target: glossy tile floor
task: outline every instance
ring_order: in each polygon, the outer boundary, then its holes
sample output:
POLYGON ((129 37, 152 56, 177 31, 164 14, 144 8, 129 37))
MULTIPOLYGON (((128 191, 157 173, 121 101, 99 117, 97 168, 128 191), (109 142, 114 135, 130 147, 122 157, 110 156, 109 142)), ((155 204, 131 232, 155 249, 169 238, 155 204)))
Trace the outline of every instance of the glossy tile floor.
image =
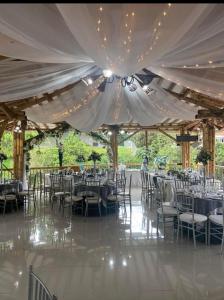
POLYGON ((93 217, 86 218, 78 216, 70 217, 68 212, 63 216, 56 209, 53 213, 48 206, 39 206, 35 213, 31 210, 27 212, 9 213, 4 217, 0 215, 0 300, 7 300, 11 299, 22 300, 27 299, 28 268, 31 263, 35 271, 46 284, 51 292, 58 296, 58 300, 104 300, 111 300, 176 299, 208 299, 219 300, 224 299, 224 259, 219 254, 220 245, 213 245, 209 248, 199 243, 198 248, 194 250, 192 240, 183 240, 178 243, 174 240, 172 232, 168 228, 164 237, 161 230, 157 238, 156 231, 155 214, 147 208, 147 205, 141 204, 140 198, 141 192, 136 189, 133 193, 133 200, 132 213, 127 209, 127 215, 121 210, 119 216, 93 217))

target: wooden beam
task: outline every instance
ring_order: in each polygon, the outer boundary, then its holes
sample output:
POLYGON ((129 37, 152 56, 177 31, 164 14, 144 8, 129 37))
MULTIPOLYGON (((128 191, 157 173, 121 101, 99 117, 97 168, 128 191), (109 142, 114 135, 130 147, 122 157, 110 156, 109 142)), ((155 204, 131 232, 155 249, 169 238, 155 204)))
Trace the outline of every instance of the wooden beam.
POLYGON ((117 170, 118 166, 118 151, 117 134, 117 130, 115 127, 113 130, 112 128, 111 143, 112 150, 113 156, 113 166, 114 170, 117 170))
POLYGON ((175 138, 164 131, 162 129, 158 128, 158 131, 162 133, 166 136, 170 138, 171 139, 176 142, 176 139, 175 138))
POLYGON ((118 144, 121 144, 135 135, 142 130, 138 130, 136 131, 132 134, 125 138, 121 140, 118 144))
POLYGON ((207 122, 203 124, 203 148, 207 150, 211 155, 213 160, 209 161, 206 167, 206 174, 210 176, 214 176, 215 172, 215 128, 214 126, 210 126, 207 122))
MULTIPOLYGON (((182 168, 186 169, 186 168, 190 167, 190 142, 181 142, 180 145, 181 143, 182 156, 181 154, 182 160, 182 168)), ((183 127, 180 131, 181 136, 182 135, 186 134, 185 130, 184 129, 183 127)))
POLYGON ((194 117, 197 119, 201 119, 212 118, 224 119, 224 109, 220 109, 218 110, 198 110, 198 114, 194 117))

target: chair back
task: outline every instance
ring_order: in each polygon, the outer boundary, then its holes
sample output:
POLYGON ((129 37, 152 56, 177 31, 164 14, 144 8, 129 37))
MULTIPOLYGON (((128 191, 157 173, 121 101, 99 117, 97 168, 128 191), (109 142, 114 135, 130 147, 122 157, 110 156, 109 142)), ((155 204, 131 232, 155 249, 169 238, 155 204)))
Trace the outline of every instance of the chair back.
POLYGON ((194 195, 191 193, 184 193, 179 199, 177 204, 178 212, 181 213, 191 213, 194 221, 194 200, 195 202, 194 195))
POLYGON ((28 300, 57 300, 57 298, 55 295, 51 295, 51 294, 46 286, 41 280, 33 271, 32 266, 30 266, 29 269, 29 275, 28 294, 28 300))
POLYGON ((111 169, 107 170, 107 179, 110 180, 114 181, 115 175, 115 171, 113 170, 109 170, 111 169))
POLYGON ((126 186, 126 178, 124 178, 120 179, 116 178, 116 192, 120 194, 125 194, 126 186))
POLYGON ((100 198, 100 180, 86 180, 86 190, 92 192, 97 195, 98 201, 100 198))

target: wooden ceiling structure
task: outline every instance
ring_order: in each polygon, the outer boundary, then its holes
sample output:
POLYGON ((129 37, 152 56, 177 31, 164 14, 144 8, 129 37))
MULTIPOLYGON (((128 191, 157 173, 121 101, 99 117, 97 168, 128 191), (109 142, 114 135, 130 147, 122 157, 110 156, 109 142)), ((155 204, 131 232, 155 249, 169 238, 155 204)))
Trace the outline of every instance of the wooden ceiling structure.
MULTIPOLYGON (((159 77, 157 83, 169 94, 176 97, 179 101, 184 102, 196 108, 197 112, 194 120, 188 121, 176 119, 165 119, 162 123, 149 126, 142 126, 136 123, 121 124, 116 127, 133 133, 130 136, 140 131, 145 131, 147 139, 147 131, 159 131, 172 138, 166 131, 177 131, 182 134, 186 134, 192 131, 200 130, 203 132, 204 146, 213 154, 213 162, 208 167, 209 173, 214 174, 214 145, 215 128, 219 130, 224 128, 224 101, 200 93, 189 89, 159 77)), ((24 159, 23 155, 24 136, 24 130, 42 130, 57 129, 62 123, 49 124, 47 123, 36 123, 31 120, 27 120, 25 110, 35 105, 42 105, 47 102, 53 102, 56 96, 59 96, 75 87, 81 81, 79 81, 56 90, 50 93, 46 93, 42 95, 11 101, 0 102, 0 140, 5 130, 13 130, 19 120, 21 121, 23 133, 14 133, 14 163, 15 168, 14 173, 15 177, 21 179, 23 175, 23 167, 24 159)), ((113 134, 111 137, 111 142, 113 153, 114 168, 116 169, 118 162, 117 141, 116 137, 117 133, 117 129, 113 129, 113 126, 104 123, 98 130, 108 130, 112 128, 113 134)), ((182 145, 182 167, 188 167, 190 162, 189 158, 190 154, 189 148, 191 144, 183 142, 182 145)), ((0 56, 0 60, 6 59, 6 57, 0 56)), ((150 90, 145 92, 149 94, 153 91, 150 90)))

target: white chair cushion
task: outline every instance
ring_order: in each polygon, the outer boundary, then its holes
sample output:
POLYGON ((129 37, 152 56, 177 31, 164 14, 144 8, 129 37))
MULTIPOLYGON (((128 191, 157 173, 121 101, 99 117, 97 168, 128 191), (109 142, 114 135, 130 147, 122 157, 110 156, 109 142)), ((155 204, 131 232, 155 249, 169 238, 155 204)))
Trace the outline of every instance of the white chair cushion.
POLYGON ((6 201, 16 200, 16 195, 4 195, 6 196, 1 195, 0 198, 0 200, 5 200, 3 201, 7 200, 6 201))
MULTIPOLYGON (((193 214, 191 213, 184 213, 180 215, 180 219, 183 223, 184 222, 192 224, 193 222, 193 214)), ((194 223, 201 223, 207 221, 207 216, 200 214, 196 214, 195 212, 194 217, 194 223)))
POLYGON ((82 201, 83 199, 83 197, 82 196, 78 196, 72 195, 72 197, 67 197, 71 199, 72 199, 73 203, 74 202, 82 201))
POLYGON ((96 193, 92 191, 80 191, 82 192, 78 192, 77 195, 78 196, 84 197, 85 196, 89 196, 89 197, 93 196, 97 197, 97 193, 96 193))
POLYGON ((174 202, 163 202, 163 208, 164 206, 171 207, 172 207, 173 203, 174 202))
POLYGON ((28 191, 22 191, 17 193, 19 194, 17 195, 21 196, 25 196, 29 195, 28 191))
POLYGON ((107 196, 107 200, 112 201, 121 201, 123 199, 122 196, 117 195, 117 196, 113 194, 111 194, 107 196))
POLYGON ((96 203, 101 202, 101 198, 99 199, 96 197, 86 197, 85 202, 88 202, 90 204, 98 204, 96 203))
POLYGON ((210 215, 209 218, 210 221, 216 224, 223 226, 223 215, 210 215))
POLYGON ((162 214, 166 216, 176 216, 177 214, 177 210, 175 208, 168 206, 163 206, 163 210, 162 212, 162 208, 158 208, 157 211, 157 213, 162 215, 162 214))

